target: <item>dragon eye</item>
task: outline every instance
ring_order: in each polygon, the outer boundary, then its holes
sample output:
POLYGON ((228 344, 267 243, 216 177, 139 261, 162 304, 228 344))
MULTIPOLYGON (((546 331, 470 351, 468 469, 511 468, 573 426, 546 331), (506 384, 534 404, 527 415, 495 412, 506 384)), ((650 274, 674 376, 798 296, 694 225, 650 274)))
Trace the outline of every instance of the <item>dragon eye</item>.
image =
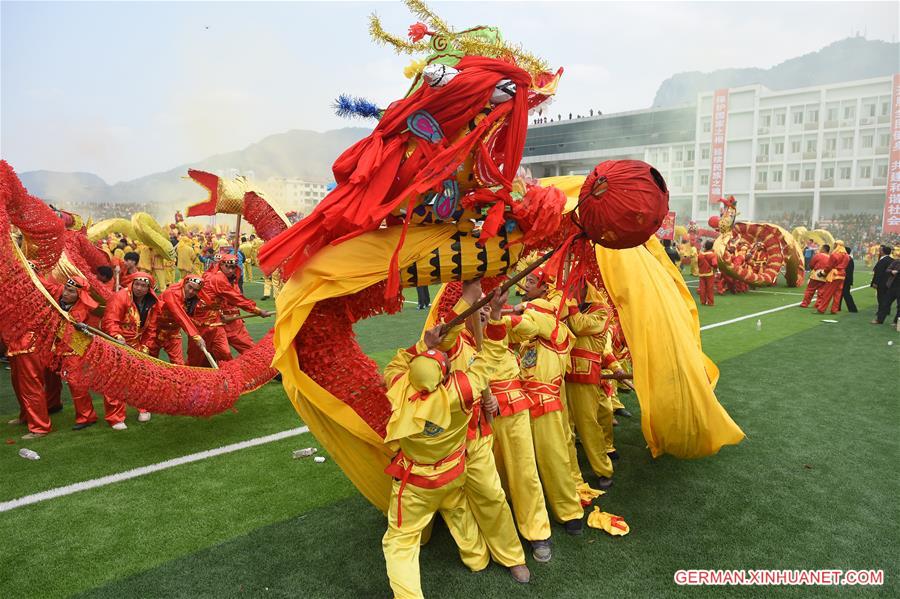
POLYGON ((509 79, 505 79, 500 81, 496 84, 495 89, 491 97, 491 103, 498 104, 510 100, 516 94, 516 84, 509 79))

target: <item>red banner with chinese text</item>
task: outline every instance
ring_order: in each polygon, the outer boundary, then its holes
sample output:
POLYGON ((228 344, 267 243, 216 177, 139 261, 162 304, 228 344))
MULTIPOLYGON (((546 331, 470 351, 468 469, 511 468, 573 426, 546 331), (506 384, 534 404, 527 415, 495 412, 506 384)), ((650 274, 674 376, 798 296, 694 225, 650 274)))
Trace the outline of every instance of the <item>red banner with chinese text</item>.
POLYGON ((723 196, 724 180, 725 146, 725 142, 728 108, 728 97, 729 89, 716 90, 713 97, 711 131, 710 173, 709 178, 709 204, 715 204, 723 196))
POLYGON ((895 74, 893 78, 892 94, 891 143, 886 190, 886 200, 884 209, 882 229, 883 234, 900 234, 900 74, 895 74))
POLYGON ((662 240, 670 240, 674 239, 674 233, 676 218, 676 211, 669 211, 664 218, 660 227, 656 233, 657 237, 662 240))

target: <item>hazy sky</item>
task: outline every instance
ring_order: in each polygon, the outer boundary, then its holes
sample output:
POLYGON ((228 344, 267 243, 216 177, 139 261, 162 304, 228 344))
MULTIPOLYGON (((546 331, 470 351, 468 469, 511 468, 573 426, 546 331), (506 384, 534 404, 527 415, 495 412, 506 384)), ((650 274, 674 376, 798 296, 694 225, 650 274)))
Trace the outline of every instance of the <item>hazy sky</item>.
MULTIPOLYGON (((358 123, 333 117, 330 103, 341 91, 363 96, 383 106, 404 93, 408 84, 401 71, 412 59, 369 41, 366 15, 377 11, 388 29, 401 36, 416 19, 396 2, 129 2, 3 2, 0 110, 0 154, 19 171, 40 169, 95 172, 111 183, 159 171, 214 154, 240 149, 267 135, 293 129, 327 130, 358 123)), ((500 25, 505 38, 566 69, 552 112, 566 113, 600 109, 607 113, 649 107, 660 82, 676 72, 734 67, 769 67, 860 31, 870 38, 897 41, 898 3, 850 2, 754 3, 520 2, 432 2, 430 6, 456 29, 481 24, 500 25)))

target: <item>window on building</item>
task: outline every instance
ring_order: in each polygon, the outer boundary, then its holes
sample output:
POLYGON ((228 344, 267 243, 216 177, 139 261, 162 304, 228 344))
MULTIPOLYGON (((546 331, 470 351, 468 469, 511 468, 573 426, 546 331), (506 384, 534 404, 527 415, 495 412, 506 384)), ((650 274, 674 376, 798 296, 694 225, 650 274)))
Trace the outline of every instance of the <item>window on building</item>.
POLYGON ((870 104, 863 105, 863 114, 867 116, 872 117, 876 116, 876 106, 875 102, 870 104))
POLYGON ((868 134, 870 135, 863 135, 861 138, 861 148, 872 148, 874 144, 874 135, 868 134))
POLYGON ((832 151, 836 150, 837 144, 837 139, 835 138, 829 138, 825 140, 826 145, 825 147, 826 151, 832 151))
POLYGON ((840 175, 840 179, 845 180, 849 180, 851 176, 851 167, 847 166, 843 167, 841 167, 839 171, 840 175))
POLYGON ((757 174, 757 182, 760 183, 766 183, 767 181, 767 177, 768 173, 765 171, 758 171, 757 174))
POLYGON ((818 121, 818 116, 819 114, 818 109, 813 109, 808 112, 807 117, 807 122, 812 123, 817 123, 818 121))
POLYGON ((784 125, 786 121, 786 115, 783 113, 778 113, 780 114, 776 114, 776 125, 779 126, 784 126, 784 125))
POLYGON ((777 155, 783 155, 784 151, 784 143, 782 142, 776 142, 774 146, 776 156, 777 155))
POLYGON ((792 121, 794 124, 798 124, 798 125, 803 123, 803 113, 799 111, 797 111, 792 113, 792 121))
POLYGON ((877 164, 876 167, 876 176, 879 178, 886 178, 888 171, 888 164, 877 164))
POLYGON ((700 185, 705 186, 709 184, 709 175, 707 174, 701 174, 700 177, 700 185))
POLYGON ((702 124, 702 131, 705 132, 710 132, 711 130, 711 120, 709 119, 703 119, 702 124))
POLYGON ((759 154, 763 156, 767 156, 769 153, 769 145, 768 143, 764 143, 759 145, 759 154))
POLYGON ((668 162, 668 156, 669 158, 668 150, 665 150, 661 152, 661 162, 666 163, 668 162))
POLYGON ((773 182, 782 182, 783 172, 780 170, 776 170, 778 171, 773 171, 772 176, 773 174, 772 178, 773 182))
POLYGON ((710 155, 710 149, 707 147, 705 147, 701 149, 701 159, 706 160, 708 160, 710 155))
POLYGON ((763 127, 770 127, 771 123, 771 115, 765 115, 761 117, 760 126, 763 127))
POLYGON ((813 181, 814 179, 815 173, 815 169, 813 168, 808 168, 804 170, 804 180, 807 181, 813 181))
POLYGON ((832 180, 834 177, 834 167, 825 167, 823 170, 823 179, 826 180, 832 180))
POLYGON ((796 154, 800 152, 801 148, 801 142, 798 140, 793 140, 795 141, 791 141, 791 152, 792 154, 796 154))
POLYGON ((685 156, 685 160, 689 161, 693 161, 694 159, 694 149, 688 149, 685 156))
POLYGON ((693 174, 687 174, 685 178, 685 186, 690 189, 693 189, 693 174))
POLYGON ((879 134, 879 141, 878 143, 879 147, 886 147, 889 145, 890 141, 890 134, 888 133, 882 133, 884 134, 879 134))
POLYGON ((855 106, 845 106, 843 110, 843 119, 851 119, 855 118, 855 106))
POLYGON ((886 100, 881 103, 881 110, 880 115, 883 116, 888 116, 890 112, 890 102, 886 100))
POLYGON ((859 175, 861 179, 871 179, 872 170, 870 165, 861 165, 860 168, 859 175))
POLYGON ((829 121, 833 121, 837 120, 838 116, 838 108, 834 107, 828 109, 828 113, 827 113, 829 121))
POLYGON ((844 150, 853 150, 853 137, 843 137, 841 141, 841 148, 844 150))
POLYGON ((800 177, 800 173, 799 169, 791 169, 789 172, 789 180, 792 182, 799 182, 800 177))
POLYGON ((675 156, 674 161, 679 162, 683 161, 683 151, 680 149, 675 151, 675 156))
POLYGON ((812 140, 807 140, 806 148, 806 152, 810 152, 814 153, 816 152, 817 142, 815 139, 810 139, 812 140))

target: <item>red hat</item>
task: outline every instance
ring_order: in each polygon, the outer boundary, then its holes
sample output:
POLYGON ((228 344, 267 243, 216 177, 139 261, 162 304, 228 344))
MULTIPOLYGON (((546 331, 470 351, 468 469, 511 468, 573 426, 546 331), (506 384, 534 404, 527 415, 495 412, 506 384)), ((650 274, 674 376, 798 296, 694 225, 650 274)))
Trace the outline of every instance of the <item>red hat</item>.
POLYGON ((66 286, 76 287, 79 301, 81 302, 90 310, 97 308, 99 304, 90 294, 90 285, 87 279, 82 276, 72 276, 65 283, 66 286))

